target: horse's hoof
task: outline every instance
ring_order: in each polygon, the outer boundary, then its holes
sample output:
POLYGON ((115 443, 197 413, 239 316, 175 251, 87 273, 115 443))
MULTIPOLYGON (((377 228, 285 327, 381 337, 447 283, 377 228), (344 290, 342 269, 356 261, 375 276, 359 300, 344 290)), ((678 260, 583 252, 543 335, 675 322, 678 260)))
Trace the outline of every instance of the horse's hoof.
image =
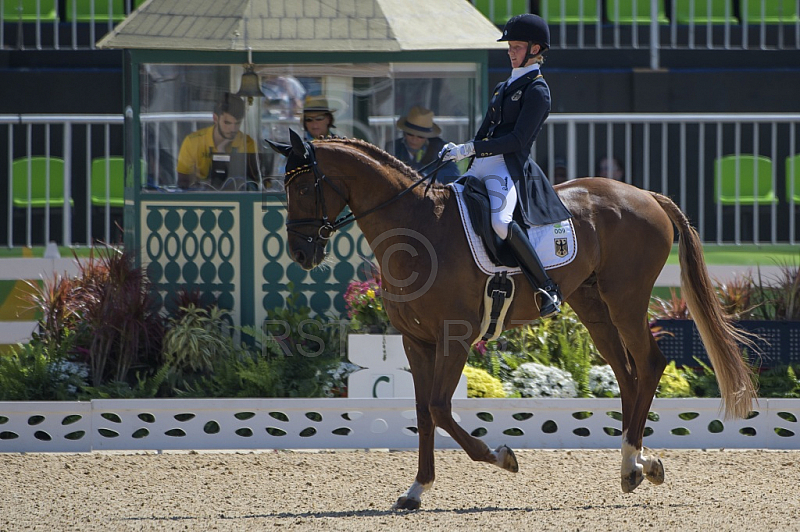
POLYGON ((421 503, 422 502, 418 499, 409 498, 404 496, 398 499, 391 509, 396 510, 416 510, 420 508, 421 503))
POLYGON ((519 471, 518 461, 517 460, 515 454, 511 448, 506 445, 501 445, 494 451, 497 458, 497 465, 503 469, 515 473, 519 471))
POLYGON ((665 479, 665 474, 663 464, 660 459, 655 458, 651 465, 650 470, 645 473, 647 480, 656 485, 659 485, 663 483, 665 479))
POLYGON ((625 493, 630 493, 634 491, 642 482, 644 480, 644 476, 642 470, 638 468, 628 474, 622 476, 621 483, 622 491, 625 493))

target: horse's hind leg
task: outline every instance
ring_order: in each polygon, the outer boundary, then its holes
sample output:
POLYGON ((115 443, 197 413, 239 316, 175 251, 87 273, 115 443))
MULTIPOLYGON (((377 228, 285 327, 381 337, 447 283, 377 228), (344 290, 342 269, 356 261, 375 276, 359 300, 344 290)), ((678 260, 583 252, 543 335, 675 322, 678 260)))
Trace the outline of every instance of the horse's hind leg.
POLYGON ((600 296, 606 303, 611 320, 618 330, 620 340, 635 367, 636 387, 628 427, 623 431, 621 481, 623 492, 632 492, 645 478, 656 484, 662 483, 664 477, 663 466, 658 458, 644 455, 642 445, 643 433, 654 395, 666 364, 666 359, 657 346, 646 319, 650 291, 643 292, 640 286, 625 285, 618 276, 613 283, 599 283, 600 296))
MULTIPOLYGON (((568 302, 586 327, 599 351, 608 364, 612 367, 620 387, 620 396, 622 404, 623 460, 621 471, 623 491, 632 491, 645 478, 656 484, 662 483, 664 479, 663 465, 659 459, 645 456, 642 452, 640 435, 638 447, 632 450, 626 446, 625 438, 632 433, 631 428, 636 421, 634 417, 638 396, 639 381, 635 358, 629 356, 626 346, 622 342, 619 330, 612 320, 607 305, 600 295, 596 284, 582 286, 568 298, 568 302)), ((640 431, 643 435, 644 423, 640 431)))

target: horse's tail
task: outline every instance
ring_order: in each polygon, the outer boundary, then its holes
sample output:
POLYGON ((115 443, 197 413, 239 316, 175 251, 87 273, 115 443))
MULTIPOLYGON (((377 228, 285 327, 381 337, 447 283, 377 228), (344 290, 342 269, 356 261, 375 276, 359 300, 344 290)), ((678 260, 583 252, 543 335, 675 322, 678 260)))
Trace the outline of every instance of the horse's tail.
POLYGON ((679 236, 679 256, 682 297, 686 302, 715 371, 725 409, 726 419, 733 416, 743 418, 747 416, 752 409, 752 400, 756 398, 753 373, 741 354, 739 343, 753 348, 753 342, 746 334, 736 328, 720 304, 712 284, 704 258, 700 237, 690 223, 687 217, 671 199, 660 194, 651 192, 656 201, 660 204, 678 230, 679 236))

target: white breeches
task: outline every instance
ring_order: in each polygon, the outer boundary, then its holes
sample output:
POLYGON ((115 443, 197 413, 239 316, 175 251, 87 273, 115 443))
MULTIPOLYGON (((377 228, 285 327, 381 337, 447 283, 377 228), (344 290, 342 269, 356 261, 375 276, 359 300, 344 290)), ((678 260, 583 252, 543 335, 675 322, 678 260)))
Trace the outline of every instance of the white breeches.
POLYGON ((491 221, 493 229, 502 239, 506 239, 508 232, 508 227, 513 217, 513 213, 517 203, 517 192, 513 181, 510 176, 502 155, 498 155, 485 158, 476 158, 466 174, 482 179, 487 189, 490 201, 491 211, 491 221))

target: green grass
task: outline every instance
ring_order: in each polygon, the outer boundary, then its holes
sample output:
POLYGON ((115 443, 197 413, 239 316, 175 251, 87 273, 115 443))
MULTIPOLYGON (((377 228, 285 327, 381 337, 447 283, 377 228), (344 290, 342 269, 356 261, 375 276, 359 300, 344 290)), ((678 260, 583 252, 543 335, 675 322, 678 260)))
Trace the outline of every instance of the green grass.
MULTIPOLYGON (((25 247, 6 248, 0 247, 0 259, 5 258, 43 258, 46 247, 33 247, 29 248, 25 247)), ((58 249, 62 258, 71 258, 74 250, 78 257, 88 257, 91 251, 92 247, 68 247, 60 246, 58 249)))
MULTIPOLYGON (((704 244, 704 254, 707 264, 714 265, 757 266, 777 266, 785 264, 798 264, 800 260, 800 247, 790 245, 722 245, 704 244)), ((675 244, 668 259, 666 264, 678 264, 678 248, 675 244)))

